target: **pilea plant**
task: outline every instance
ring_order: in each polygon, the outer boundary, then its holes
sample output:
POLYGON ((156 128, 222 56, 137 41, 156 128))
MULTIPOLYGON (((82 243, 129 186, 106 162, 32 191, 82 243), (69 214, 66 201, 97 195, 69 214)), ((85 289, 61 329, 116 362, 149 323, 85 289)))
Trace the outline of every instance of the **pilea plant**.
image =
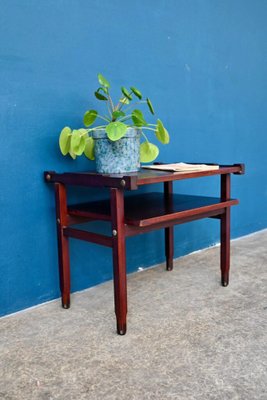
POLYGON ((110 93, 110 84, 102 74, 98 74, 98 79, 100 86, 94 93, 96 98, 100 101, 106 103, 107 109, 107 114, 101 115, 95 110, 91 109, 85 112, 83 119, 85 128, 73 129, 69 127, 64 127, 60 133, 59 142, 60 150, 63 155, 69 154, 73 159, 83 154, 91 160, 94 160, 94 140, 92 136, 93 131, 101 130, 105 129, 106 135, 110 141, 117 141, 124 137, 128 128, 134 128, 138 129, 142 136, 142 142, 140 146, 140 161, 146 163, 155 160, 159 153, 158 147, 149 141, 144 131, 152 132, 159 141, 164 144, 169 144, 169 135, 161 120, 157 119, 156 124, 148 123, 145 118, 141 110, 135 106, 146 104, 151 115, 155 115, 152 103, 149 98, 143 99, 142 93, 136 87, 130 87, 130 91, 126 87, 121 87, 121 96, 117 104, 113 102, 110 93), (103 121, 102 125, 93 126, 97 119, 103 121))

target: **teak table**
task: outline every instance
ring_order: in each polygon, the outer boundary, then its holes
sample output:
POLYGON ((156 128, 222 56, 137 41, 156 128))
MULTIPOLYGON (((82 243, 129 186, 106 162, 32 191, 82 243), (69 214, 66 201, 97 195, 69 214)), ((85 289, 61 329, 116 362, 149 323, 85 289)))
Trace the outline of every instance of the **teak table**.
POLYGON ((232 165, 222 165, 216 170, 192 172, 171 172, 142 169, 138 173, 105 175, 90 172, 58 173, 48 170, 44 174, 46 182, 54 183, 56 198, 56 212, 60 285, 62 297, 62 305, 65 309, 70 307, 70 280, 69 237, 95 243, 112 248, 113 258, 113 270, 115 309, 117 321, 117 333, 123 336, 126 332, 127 294, 126 261, 125 241, 128 237, 163 228, 165 229, 165 249, 167 270, 171 271, 173 267, 173 229, 174 225, 204 218, 218 218, 220 222, 220 237, 221 241, 220 254, 221 280, 223 286, 227 286, 229 281, 230 253, 230 207, 237 204, 239 200, 230 198, 230 174, 244 174, 244 164, 236 164, 232 165), (221 190, 220 197, 209 197, 177 194, 173 193, 173 181, 211 176, 221 175, 221 190), (67 185, 94 187, 108 187, 110 191, 110 199, 68 206, 66 190, 67 185), (111 236, 86 231, 72 227, 74 225, 96 220, 109 221, 111 225, 111 236), (163 193, 146 193, 126 197, 124 192, 136 190, 143 186, 156 183, 164 183, 164 189, 163 193))

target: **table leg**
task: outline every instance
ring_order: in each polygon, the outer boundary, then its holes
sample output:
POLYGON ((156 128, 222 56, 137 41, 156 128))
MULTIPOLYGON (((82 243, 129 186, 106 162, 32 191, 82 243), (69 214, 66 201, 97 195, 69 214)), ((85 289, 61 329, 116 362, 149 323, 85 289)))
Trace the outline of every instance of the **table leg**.
MULTIPOLYGON (((166 267, 167 271, 169 271, 173 270, 173 265, 174 247, 173 242, 174 244, 174 227, 168 227, 166 228, 165 229, 165 247, 166 263, 166 267)), ((172 196, 173 191, 173 187, 172 182, 164 182, 164 190, 165 200, 167 207, 171 207, 172 199, 171 194, 172 196)))
MULTIPOLYGON (((228 286, 229 280, 230 258, 230 207, 227 207, 221 217, 220 222, 220 238, 221 242, 220 253, 221 275, 221 282, 222 286, 228 286)), ((226 174, 221 176, 221 199, 226 200, 230 199, 230 174, 226 174)))
POLYGON ((64 185, 60 183, 55 183, 56 207, 57 228, 58 250, 59 273, 60 277, 60 285, 62 300, 62 307, 66 309, 70 307, 70 271, 69 248, 69 241, 68 237, 64 236, 63 231, 63 227, 67 225, 67 200, 66 189, 64 185))
POLYGON ((125 335, 127 327, 126 325, 127 307, 127 288, 126 265, 125 233, 124 222, 124 194, 123 190, 115 188, 111 188, 111 210, 112 226, 113 248, 113 270, 114 290, 115 312, 117 320, 117 333, 121 335, 125 335))

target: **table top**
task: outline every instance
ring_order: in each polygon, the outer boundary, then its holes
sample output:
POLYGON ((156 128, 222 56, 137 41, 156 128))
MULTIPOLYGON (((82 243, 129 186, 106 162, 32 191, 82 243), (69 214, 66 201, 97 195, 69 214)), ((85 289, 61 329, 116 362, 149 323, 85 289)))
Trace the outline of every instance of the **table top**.
POLYGON ((210 176, 234 173, 232 174, 244 174, 244 164, 234 164, 232 165, 220 165, 218 169, 214 170, 187 172, 175 172, 155 170, 145 169, 140 168, 139 172, 118 174, 101 174, 94 172, 70 172, 58 173, 54 171, 45 171, 44 173, 45 181, 53 183, 62 183, 68 185, 102 187, 118 187, 130 190, 135 190, 142 185, 179 180, 210 176))

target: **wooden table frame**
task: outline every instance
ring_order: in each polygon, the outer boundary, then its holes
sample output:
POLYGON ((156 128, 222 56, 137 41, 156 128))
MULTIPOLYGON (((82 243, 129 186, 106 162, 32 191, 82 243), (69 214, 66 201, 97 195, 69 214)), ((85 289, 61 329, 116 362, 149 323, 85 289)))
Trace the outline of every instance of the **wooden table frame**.
POLYGON ((166 267, 169 272, 173 269, 173 261, 174 225, 204 218, 218 218, 220 222, 220 238, 221 242, 220 253, 221 281, 223 286, 227 286, 229 282, 230 254, 230 206, 238 204, 238 200, 230 198, 230 180, 231 174, 244 174, 244 164, 235 164, 233 165, 221 165, 219 169, 209 171, 180 173, 142 169, 139 173, 106 175, 89 172, 79 173, 57 173, 53 171, 46 171, 44 175, 46 182, 53 183, 55 188, 56 202, 56 212, 58 247, 58 256, 62 305, 65 309, 70 307, 70 274, 69 237, 74 238, 98 244, 112 248, 115 311, 117 322, 117 333, 123 336, 126 332, 127 296, 126 258, 125 242, 127 237, 163 228, 165 232, 165 245, 166 267), (212 198, 196 196, 177 195, 173 193, 173 181, 210 176, 221 175, 221 192, 219 198, 212 198), (110 200, 73 206, 67 205, 66 185, 94 187, 108 187, 110 191, 110 200), (145 201, 145 196, 150 196, 149 199, 155 206, 154 210, 139 210, 143 207, 135 207, 135 202, 140 202, 140 196, 125 197, 125 191, 137 190, 140 186, 162 182, 164 186, 163 194, 142 194, 141 202, 145 201), (72 225, 97 220, 103 220, 111 222, 111 236, 104 235, 75 228, 72 225), (126 205, 129 200, 128 212, 126 205))

